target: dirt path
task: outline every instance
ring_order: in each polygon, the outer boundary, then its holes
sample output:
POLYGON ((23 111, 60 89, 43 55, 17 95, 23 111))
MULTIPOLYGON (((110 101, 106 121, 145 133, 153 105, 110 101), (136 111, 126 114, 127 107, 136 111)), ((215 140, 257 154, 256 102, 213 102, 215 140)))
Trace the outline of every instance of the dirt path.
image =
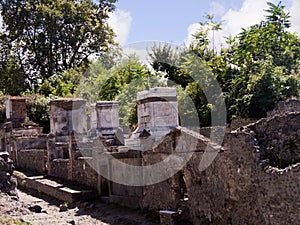
POLYGON ((23 223, 18 223, 19 224, 26 224, 25 222, 35 225, 68 225, 72 224, 81 225, 92 225, 96 224, 103 225, 152 225, 159 224, 156 222, 150 222, 147 216, 136 211, 102 203, 98 201, 87 203, 89 202, 77 204, 77 207, 71 208, 64 212, 60 212, 59 203, 58 201, 47 196, 44 196, 38 193, 34 193, 35 197, 30 192, 19 191, 19 200, 3 194, 0 194, 0 224, 16 224, 18 219, 18 222, 23 221, 23 223), (39 213, 33 212, 28 209, 33 206, 37 206, 37 208, 41 207, 41 212, 39 213))

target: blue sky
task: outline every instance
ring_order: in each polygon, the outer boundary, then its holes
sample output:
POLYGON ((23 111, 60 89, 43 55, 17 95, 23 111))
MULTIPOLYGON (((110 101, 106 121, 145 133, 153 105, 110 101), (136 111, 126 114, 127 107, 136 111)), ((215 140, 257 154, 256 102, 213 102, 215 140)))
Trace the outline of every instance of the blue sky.
MULTIPOLYGON (((117 40, 122 46, 130 43, 151 40, 169 42, 180 44, 189 43, 192 34, 196 32, 198 25, 197 23, 202 20, 205 13, 212 13, 216 15, 216 20, 224 20, 223 29, 216 37, 221 43, 224 36, 235 35, 241 30, 241 27, 247 27, 262 20, 265 13, 263 9, 267 9, 265 0, 187 0, 183 1, 169 0, 119 0, 116 5, 117 9, 111 16, 110 23, 117 34, 117 40)), ((300 17, 298 12, 300 9, 300 0, 283 0, 282 2, 287 6, 286 9, 291 12, 292 27, 292 31, 300 32, 300 17)), ((280 1, 268 0, 276 4, 280 1)))

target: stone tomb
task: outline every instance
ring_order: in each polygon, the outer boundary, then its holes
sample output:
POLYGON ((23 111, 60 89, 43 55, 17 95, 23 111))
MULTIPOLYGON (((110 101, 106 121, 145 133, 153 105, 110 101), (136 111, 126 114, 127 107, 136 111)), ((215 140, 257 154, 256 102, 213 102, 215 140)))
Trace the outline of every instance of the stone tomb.
POLYGON ((126 146, 133 150, 141 150, 145 151, 151 149, 151 147, 154 143, 162 138, 173 129, 178 126, 178 106, 176 96, 176 89, 174 88, 156 87, 146 91, 138 92, 137 96, 138 118, 138 127, 132 134, 131 138, 125 140, 126 146))
POLYGON ((64 136, 71 134, 74 132, 80 134, 87 133, 86 105, 85 100, 73 98, 67 99, 63 99, 58 99, 50 101, 50 121, 51 133, 55 135, 64 136))
POLYGON ((114 101, 103 101, 99 102, 96 102, 98 103, 92 105, 91 116, 91 129, 96 129, 98 135, 107 139, 109 138, 113 138, 115 134, 119 127, 119 116, 118 112, 119 106, 118 102, 114 101))
POLYGON ((144 130, 149 131, 151 135, 158 139, 162 137, 174 128, 178 126, 178 106, 176 96, 176 88, 165 88, 161 87, 159 88, 152 88, 148 91, 143 91, 138 93, 137 97, 138 113, 138 128, 137 133, 141 133, 144 130))
POLYGON ((11 97, 6 100, 6 117, 10 122, 11 120, 13 128, 17 128, 21 127, 23 123, 24 123, 27 116, 26 103, 26 98, 22 97, 11 97))

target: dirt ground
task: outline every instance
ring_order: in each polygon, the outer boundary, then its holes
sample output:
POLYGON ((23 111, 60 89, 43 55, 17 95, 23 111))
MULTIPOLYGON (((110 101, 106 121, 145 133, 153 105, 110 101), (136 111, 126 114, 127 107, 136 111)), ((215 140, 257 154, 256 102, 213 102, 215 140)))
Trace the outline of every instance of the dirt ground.
POLYGON ((60 206, 62 203, 54 199, 36 192, 30 192, 18 190, 19 199, 0 193, 0 224, 12 224, 23 225, 27 224, 38 225, 71 225, 69 224, 78 225, 146 225, 153 225, 158 224, 158 218, 151 214, 142 213, 136 210, 124 208, 115 205, 105 204, 98 201, 90 202, 80 202, 71 208, 70 205, 68 210, 64 212, 60 212, 60 206), (42 212, 32 212, 29 208, 35 206, 42 212))

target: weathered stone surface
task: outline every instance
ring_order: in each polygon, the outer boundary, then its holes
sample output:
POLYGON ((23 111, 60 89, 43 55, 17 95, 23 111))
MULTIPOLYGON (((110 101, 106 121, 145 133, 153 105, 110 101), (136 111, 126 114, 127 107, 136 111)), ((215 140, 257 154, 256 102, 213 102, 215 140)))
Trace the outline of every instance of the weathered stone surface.
POLYGON ((25 119, 27 115, 26 104, 26 98, 22 97, 11 97, 6 100, 6 118, 10 121, 11 121, 14 128, 22 127, 21 126, 21 124, 24 123, 25 119))
MULTIPOLYGON (((300 220, 299 202, 300 198, 299 182, 300 172, 300 164, 296 164, 290 167, 283 169, 273 168, 262 164, 265 155, 262 147, 259 143, 268 143, 268 137, 276 134, 275 130, 279 131, 275 127, 284 127, 288 130, 292 129, 291 125, 288 121, 295 120, 295 114, 290 114, 279 119, 275 117, 263 120, 242 129, 237 130, 231 133, 227 134, 225 141, 225 151, 219 154, 210 166, 203 172, 199 172, 197 167, 201 158, 201 154, 195 154, 183 171, 188 180, 187 185, 188 192, 190 213, 190 218, 194 224, 297 224, 300 220), (272 127, 271 124, 276 121, 277 125, 272 127)), ((294 137, 293 140, 298 146, 300 139, 294 137)), ((298 147, 293 150, 298 151, 298 147)))
POLYGON ((97 134, 105 138, 113 138, 119 127, 119 116, 118 112, 119 106, 118 102, 112 101, 101 101, 94 104, 92 105, 91 118, 91 129, 95 129, 97 130, 97 134))
POLYGON ((50 123, 51 133, 58 135, 68 135, 74 132, 81 134, 82 133, 87 133, 86 103, 84 99, 76 99, 70 98, 72 99, 58 99, 50 101, 50 123))
MULTIPOLYGON (((174 94, 172 90, 155 89, 155 91, 142 93, 138 99, 138 104, 146 106, 138 123, 144 128, 135 137, 138 142, 132 142, 132 146, 139 145, 139 150, 144 149, 145 151, 131 151, 128 146, 123 148, 116 146, 123 143, 122 137, 113 132, 110 139, 98 138, 91 139, 84 137, 83 125, 79 122, 76 126, 81 129, 82 135, 74 135, 74 129, 69 126, 70 111, 73 107, 72 100, 65 100, 54 103, 53 122, 57 123, 53 134, 47 137, 37 136, 16 137, 4 136, 11 131, 5 129, 1 129, 2 144, 1 149, 14 149, 11 155, 18 161, 24 160, 21 165, 32 165, 36 168, 41 168, 44 162, 42 157, 45 152, 45 141, 40 143, 40 139, 47 139, 47 167, 50 175, 93 187, 112 202, 134 207, 148 208, 154 210, 171 210, 178 213, 178 220, 185 224, 300 224, 300 191, 299 187, 300 169, 300 110, 293 111, 294 104, 280 106, 272 116, 232 131, 228 129, 222 148, 209 139, 211 132, 223 132, 222 128, 215 128, 200 129, 200 133, 186 128, 174 128, 177 124, 172 110, 161 111, 168 102, 162 100, 174 101, 174 94), (106 178, 119 179, 124 181, 145 180, 154 181, 157 176, 166 171, 174 169, 178 168, 166 179, 156 184, 134 187, 110 181, 106 178), (157 172, 133 169, 132 174, 127 171, 120 169, 120 163, 142 167, 150 166, 162 161, 168 162, 157 172), (212 155, 216 154, 216 158, 208 162, 208 167, 204 170, 198 170, 201 161, 207 153, 212 155), (105 177, 98 175, 94 168, 105 171, 105 177), (177 163, 187 160, 181 167, 177 167, 177 163), (162 132, 158 136, 152 135, 154 131, 162 132), (161 136, 161 141, 155 138, 161 136), (107 159, 108 154, 113 158, 107 159), (173 118, 165 120, 169 116, 173 118)), ((10 177, 10 163, 4 156, 0 162, 0 188, 10 192, 14 187, 14 182, 10 177)), ((75 109, 79 114, 84 112, 83 102, 79 101, 75 109)), ((170 216, 166 223, 174 223, 170 216)), ((54 187, 53 193, 60 195, 54 187)), ((42 185, 45 191, 50 191, 42 185)), ((103 109, 108 106, 102 105, 103 109)))
POLYGON ((16 179, 13 178, 12 175, 14 169, 13 162, 8 158, 9 156, 10 155, 6 152, 0 152, 0 191, 12 195, 17 195, 16 188, 17 184, 16 179))
POLYGON ((175 225, 177 224, 176 221, 177 212, 168 210, 161 210, 159 211, 160 217, 160 225, 175 225))
POLYGON ((277 167, 283 169, 289 166, 300 162, 300 111, 298 112, 286 113, 282 115, 276 115, 270 118, 262 119, 259 123, 255 123, 249 127, 255 134, 260 146, 261 156, 263 160, 268 160, 271 166, 277 167))
POLYGON ((280 102, 276 105, 275 109, 269 112, 268 113, 268 117, 270 117, 276 115, 282 115, 286 113, 293 112, 299 112, 300 110, 300 99, 288 99, 290 100, 280 102))
POLYGON ((176 100, 176 88, 150 88, 150 91, 145 91, 139 92, 137 97, 138 113, 138 128, 137 132, 138 134, 144 130, 149 130, 153 136, 157 139, 161 138, 166 134, 172 129, 178 126, 178 106, 176 100))

